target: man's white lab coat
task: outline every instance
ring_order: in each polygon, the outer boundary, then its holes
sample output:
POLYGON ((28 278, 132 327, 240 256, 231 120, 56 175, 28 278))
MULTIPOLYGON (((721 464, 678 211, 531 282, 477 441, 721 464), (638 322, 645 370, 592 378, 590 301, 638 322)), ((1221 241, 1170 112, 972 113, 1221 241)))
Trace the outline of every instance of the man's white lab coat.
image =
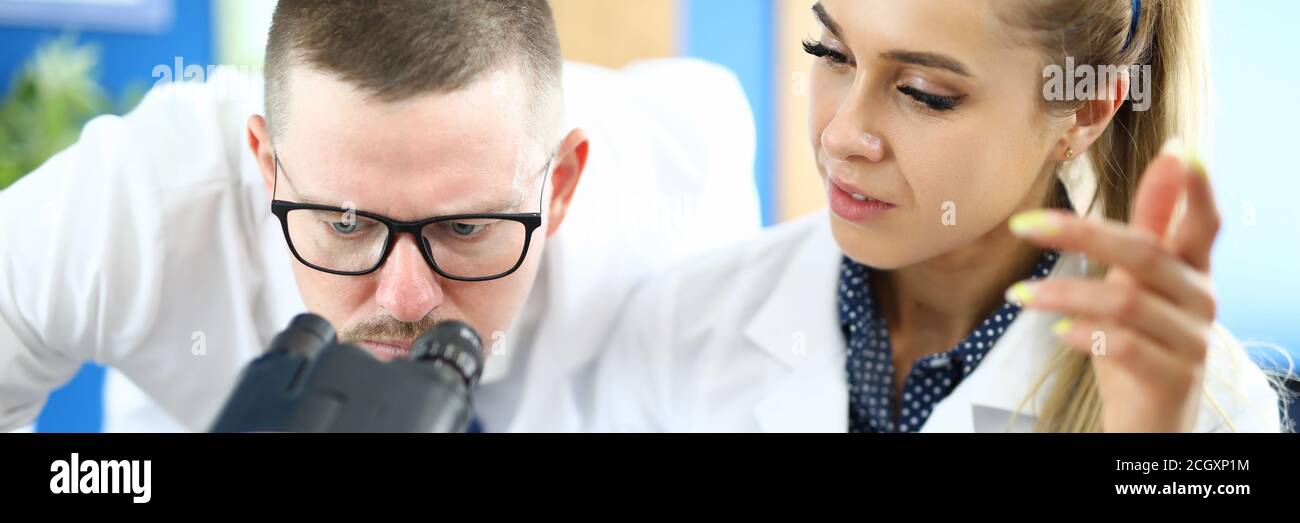
MULTIPOLYGON (((87 124, 78 142, 0 194, 0 378, 0 430, 11 430, 34 420, 50 391, 70 379, 85 360, 92 360, 121 372, 186 430, 206 431, 240 372, 304 306, 290 271, 292 260, 244 136, 247 118, 262 108, 261 78, 226 70, 203 83, 156 88, 130 115, 98 118, 87 124)), ((476 403, 487 430, 558 431, 579 429, 590 410, 591 365, 631 287, 648 272, 703 249, 747 237, 761 227, 753 178, 754 130, 749 107, 735 78, 720 68, 689 59, 638 63, 619 72, 566 63, 565 80, 568 126, 584 128, 592 141, 589 162, 563 227, 547 246, 536 286, 519 321, 505 338, 483 340, 491 354, 476 403)))

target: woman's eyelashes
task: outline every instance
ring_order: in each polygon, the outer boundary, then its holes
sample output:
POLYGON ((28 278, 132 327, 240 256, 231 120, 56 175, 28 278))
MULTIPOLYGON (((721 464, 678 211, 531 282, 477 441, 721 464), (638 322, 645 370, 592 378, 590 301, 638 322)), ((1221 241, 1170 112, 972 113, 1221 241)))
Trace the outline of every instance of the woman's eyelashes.
MULTIPOLYGON (((899 85, 895 89, 900 93, 923 105, 926 109, 937 112, 944 112, 954 110, 964 99, 964 95, 936 95, 908 85, 899 85)), ((837 68, 854 65, 847 55, 831 48, 819 41, 805 40, 802 43, 805 52, 823 61, 828 67, 837 68)))
POLYGON ((901 93, 923 104, 928 108, 932 110, 941 112, 950 111, 957 107, 965 96, 951 96, 937 95, 926 92, 907 85, 898 85, 897 90, 901 93))
POLYGON ((850 64, 848 57, 843 53, 834 50, 826 46, 820 41, 803 40, 802 44, 805 52, 817 58, 824 60, 833 66, 841 66, 850 64))

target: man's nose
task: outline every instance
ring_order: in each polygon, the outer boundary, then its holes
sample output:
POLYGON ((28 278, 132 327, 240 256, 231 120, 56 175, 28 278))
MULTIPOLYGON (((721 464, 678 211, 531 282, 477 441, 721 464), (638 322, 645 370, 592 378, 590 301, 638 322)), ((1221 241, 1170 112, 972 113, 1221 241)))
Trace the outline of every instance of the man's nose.
POLYGON ((444 300, 444 293, 436 275, 423 256, 414 236, 404 233, 397 240, 389 256, 379 271, 379 284, 376 297, 380 306, 394 319, 404 322, 415 322, 423 319, 444 300))

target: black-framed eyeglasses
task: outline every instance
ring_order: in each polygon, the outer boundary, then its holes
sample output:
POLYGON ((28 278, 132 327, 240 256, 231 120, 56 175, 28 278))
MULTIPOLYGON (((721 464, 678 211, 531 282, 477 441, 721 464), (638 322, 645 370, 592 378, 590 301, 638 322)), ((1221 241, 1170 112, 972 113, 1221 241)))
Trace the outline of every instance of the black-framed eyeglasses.
MULTIPOLYGON (((546 162, 538 213, 476 213, 441 216, 415 221, 400 221, 374 213, 342 207, 284 201, 275 198, 273 189, 272 212, 279 220, 291 252, 304 265, 325 273, 349 276, 366 275, 379 269, 391 253, 400 233, 410 233, 415 237, 425 260, 436 273, 448 279, 471 282, 499 279, 514 273, 525 261, 533 232, 543 224, 541 212, 546 182, 555 153, 546 162)), ((277 153, 273 153, 277 180, 279 171, 284 170, 277 153)))

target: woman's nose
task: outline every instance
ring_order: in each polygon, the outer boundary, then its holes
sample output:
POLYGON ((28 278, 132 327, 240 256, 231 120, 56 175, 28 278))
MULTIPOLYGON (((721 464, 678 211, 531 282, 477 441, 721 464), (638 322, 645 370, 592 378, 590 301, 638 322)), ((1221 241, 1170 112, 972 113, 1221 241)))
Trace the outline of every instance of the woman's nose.
POLYGON ((870 116, 871 110, 863 100, 846 100, 838 109, 835 115, 822 132, 821 137, 822 148, 832 159, 842 161, 864 160, 872 162, 880 162, 885 158, 886 150, 885 140, 877 133, 870 130, 872 124, 870 116))
POLYGON ((828 127, 822 136, 823 149, 835 160, 848 161, 859 159, 875 163, 883 160, 885 156, 885 145, 883 139, 876 135, 869 132, 855 132, 851 130, 838 130, 828 127))

